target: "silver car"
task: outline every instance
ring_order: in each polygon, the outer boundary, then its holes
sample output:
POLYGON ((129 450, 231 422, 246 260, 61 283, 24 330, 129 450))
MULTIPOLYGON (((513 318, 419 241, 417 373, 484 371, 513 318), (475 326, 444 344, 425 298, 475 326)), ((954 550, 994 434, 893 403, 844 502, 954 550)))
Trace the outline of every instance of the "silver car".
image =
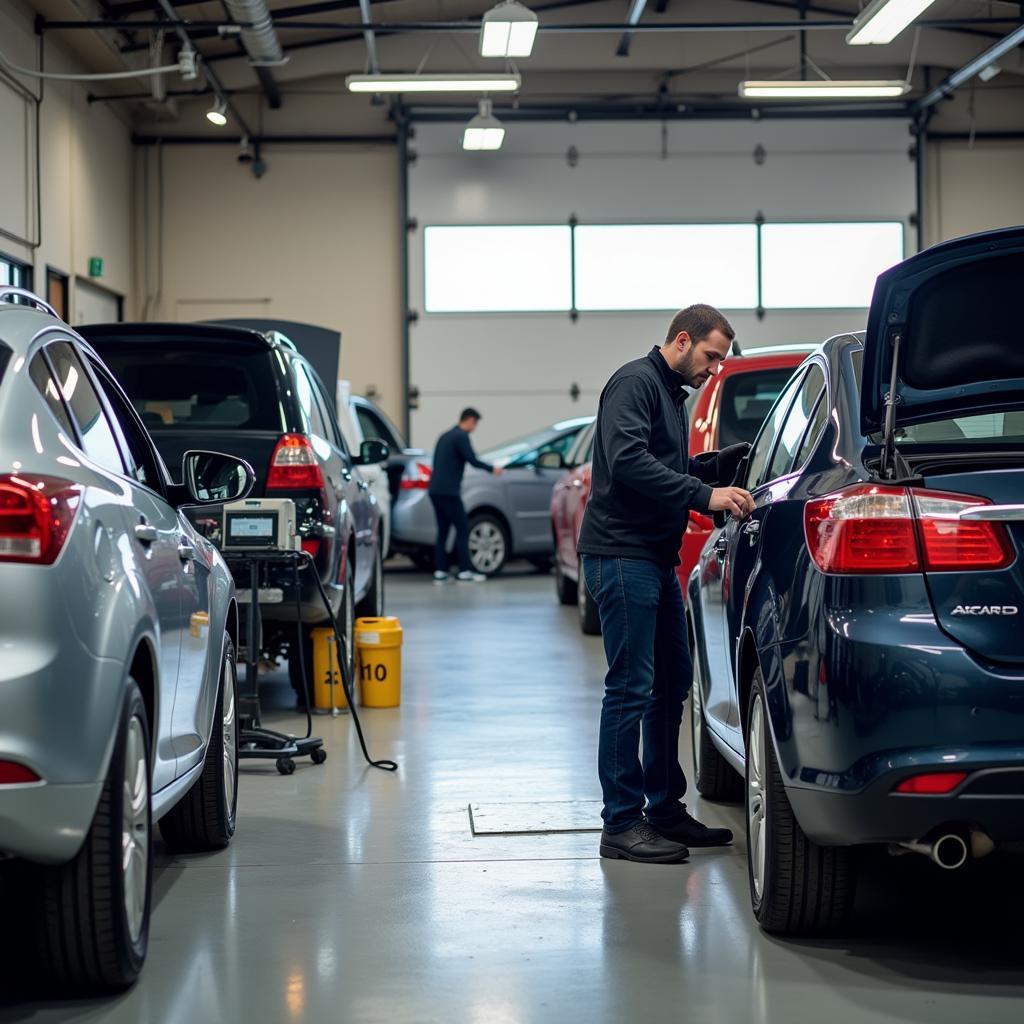
POLYGON ((28 911, 50 979, 77 990, 112 991, 133 983, 147 951, 151 894, 151 828, 156 821, 172 850, 193 851, 225 847, 235 829, 238 730, 234 649, 238 638, 238 613, 231 576, 215 548, 192 528, 180 508, 243 496, 252 484, 252 471, 241 459, 194 451, 184 458, 185 484, 175 485, 133 409, 92 349, 39 299, 17 289, 0 288, 0 857, 29 863, 0 865, 24 873, 28 911))
MULTIPOLYGON (((553 486, 563 473, 562 469, 542 467, 537 460, 546 452, 566 453, 582 430, 594 420, 593 415, 561 421, 535 433, 479 454, 482 460, 506 470, 498 476, 467 466, 461 490, 470 525, 470 557, 475 571, 489 575, 496 575, 511 557, 526 557, 540 567, 549 568, 554 549, 550 518, 550 505, 553 486)), ((403 471, 392 516, 392 549, 409 555, 420 569, 432 568, 437 526, 428 491, 432 470, 432 459, 425 455, 411 458, 403 471)))

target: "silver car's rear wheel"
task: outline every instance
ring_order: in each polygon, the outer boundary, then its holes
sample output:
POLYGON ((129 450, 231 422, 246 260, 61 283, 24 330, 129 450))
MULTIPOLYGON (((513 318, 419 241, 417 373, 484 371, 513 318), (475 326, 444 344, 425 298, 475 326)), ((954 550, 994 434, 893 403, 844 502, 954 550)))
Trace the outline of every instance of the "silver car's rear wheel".
POLYGON ((747 817, 751 883, 756 899, 761 901, 764 891, 768 805, 765 796, 766 761, 765 754, 763 712, 761 697, 758 693, 754 698, 750 713, 747 748, 747 817))
POLYGON ((494 575, 501 571, 509 556, 509 541, 503 524, 495 517, 486 513, 475 515, 470 519, 469 544, 470 559, 474 571, 488 575, 494 575))
POLYGON ((236 699, 237 682, 236 665, 233 659, 225 659, 224 671, 230 678, 230 685, 223 686, 221 704, 223 731, 223 765, 224 795, 226 806, 236 807, 236 798, 238 759, 238 729, 236 699))

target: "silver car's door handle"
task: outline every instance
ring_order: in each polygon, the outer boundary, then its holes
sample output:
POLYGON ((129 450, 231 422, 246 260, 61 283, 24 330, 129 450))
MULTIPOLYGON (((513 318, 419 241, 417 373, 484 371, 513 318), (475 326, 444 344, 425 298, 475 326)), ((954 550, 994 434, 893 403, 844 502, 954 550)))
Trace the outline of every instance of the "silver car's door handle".
POLYGON ((723 533, 716 542, 714 546, 715 555, 720 562, 724 560, 728 544, 728 537, 723 533))
POLYGON ((158 531, 156 527, 145 522, 141 522, 134 527, 134 535, 139 542, 144 545, 148 545, 157 541, 158 537, 158 531))
POLYGON ((184 562, 188 562, 193 560, 195 556, 195 547, 183 539, 178 546, 178 554, 180 559, 184 562))

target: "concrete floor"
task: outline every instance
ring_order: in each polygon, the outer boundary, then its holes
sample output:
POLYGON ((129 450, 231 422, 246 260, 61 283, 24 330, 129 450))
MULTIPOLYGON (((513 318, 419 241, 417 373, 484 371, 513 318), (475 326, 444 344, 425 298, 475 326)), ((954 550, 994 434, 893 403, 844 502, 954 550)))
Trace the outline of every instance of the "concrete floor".
MULTIPOLYGON (((695 853, 687 866, 642 866, 599 860, 595 834, 473 838, 466 805, 596 799, 595 750, 603 664, 600 640, 581 636, 572 609, 556 606, 552 580, 524 571, 484 585, 435 586, 414 574, 389 575, 389 608, 406 627, 404 703, 400 710, 363 712, 371 753, 401 762, 397 776, 364 767, 349 718, 316 720, 330 753, 325 767, 302 763, 293 777, 280 777, 271 765, 242 768, 238 833, 231 849, 219 855, 158 859, 149 959, 140 983, 119 1000, 60 1002, 0 971, 0 1021, 160 1024, 311 1021, 351 1024, 548 1024, 652 1022, 831 1024, 909 1021, 980 1023, 1024 1020, 1024 950, 1018 861, 992 859, 974 878, 942 876, 922 858, 878 859, 855 930, 842 941, 780 942, 760 935, 749 912, 744 843, 724 851, 695 853)), ((699 816, 742 833, 741 810, 693 801, 699 816)), ((267 718, 299 730, 300 718, 280 710, 267 718)), ((265 688, 268 704, 288 697, 285 683, 265 688)))

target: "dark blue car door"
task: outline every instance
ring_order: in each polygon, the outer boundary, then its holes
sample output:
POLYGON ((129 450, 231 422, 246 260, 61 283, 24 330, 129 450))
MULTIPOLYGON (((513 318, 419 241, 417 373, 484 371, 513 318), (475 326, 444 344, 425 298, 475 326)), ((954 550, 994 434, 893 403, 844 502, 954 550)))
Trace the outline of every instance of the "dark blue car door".
MULTIPOLYGON (((741 522, 730 521, 723 532, 726 539, 723 572, 723 644, 728 653, 728 665, 732 691, 736 695, 737 642, 744 627, 752 629, 758 649, 763 649, 781 640, 779 625, 784 616, 783 605, 794 598, 793 578, 803 540, 803 499, 793 497, 800 479, 800 472, 821 433, 827 414, 824 369, 815 361, 794 377, 781 396, 752 452, 747 482, 757 504, 754 512, 741 522)), ((731 726, 740 731, 739 701, 735 701, 731 726)))

